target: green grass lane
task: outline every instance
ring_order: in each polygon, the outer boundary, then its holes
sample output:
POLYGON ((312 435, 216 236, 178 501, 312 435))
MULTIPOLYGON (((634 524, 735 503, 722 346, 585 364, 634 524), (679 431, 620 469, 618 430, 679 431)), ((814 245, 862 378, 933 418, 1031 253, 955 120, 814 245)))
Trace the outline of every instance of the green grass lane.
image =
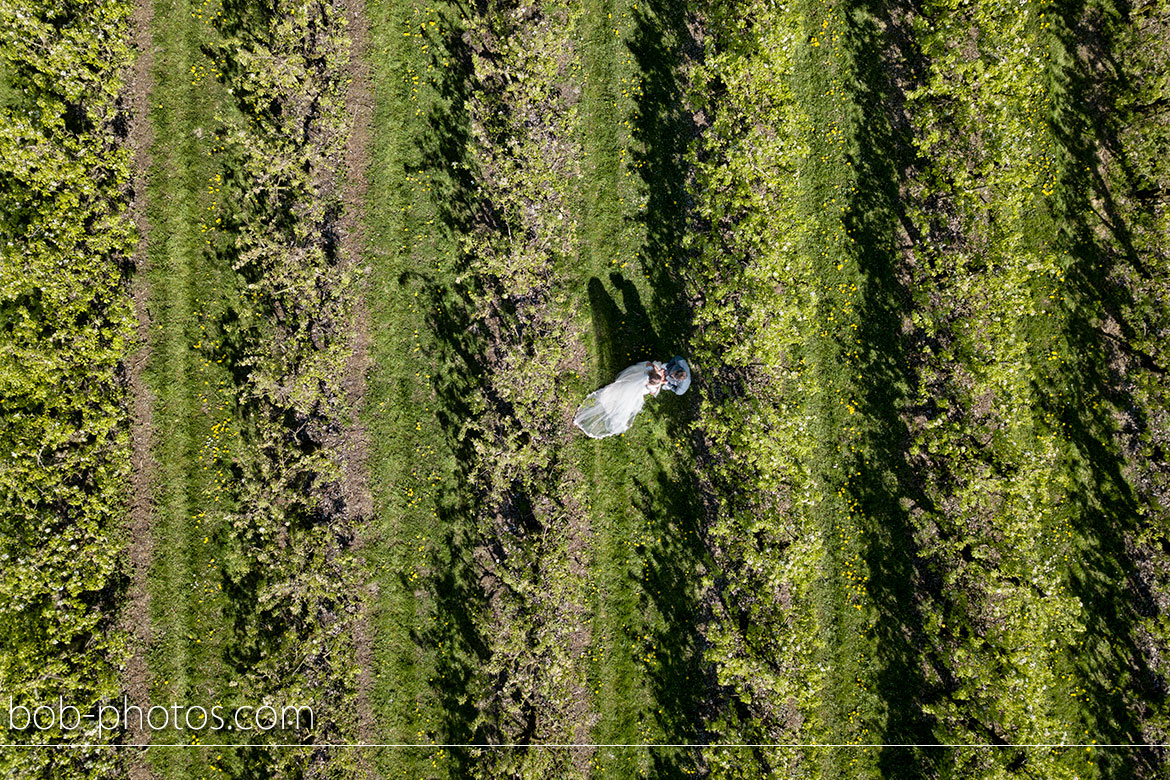
MULTIPOLYGON (((1129 482, 1116 438, 1117 423, 1139 406, 1126 388, 1119 386, 1103 356, 1109 354, 1102 326, 1131 294, 1119 281, 1136 258, 1125 248, 1110 244, 1126 229, 1122 217, 1112 226, 1093 203, 1110 203, 1111 193, 1097 172, 1102 147, 1109 148, 1116 128, 1099 96, 1120 90, 1120 78, 1099 65, 1114 56, 1112 41, 1125 17, 1123 9, 1108 0, 1070 0, 1042 4, 1031 27, 1047 57, 1046 144, 1049 166, 1033 191, 1030 250, 1045 260, 1031 285, 1034 315, 1024 318, 1032 383, 1034 450, 1051 453, 1048 478, 1040 491, 1043 553, 1059 577, 1058 596, 1072 596, 1081 608, 1073 620, 1060 627, 1062 635, 1051 652, 1055 678, 1050 707, 1072 742, 1143 744, 1143 714, 1164 707, 1164 695, 1150 682, 1139 626, 1140 614, 1126 585, 1139 578, 1126 539, 1141 523, 1136 487, 1129 482)), ((1056 756, 1061 770, 1071 777, 1155 777, 1159 760, 1150 749, 1075 751, 1056 756)))
MULTIPOLYGON (((843 237, 843 207, 853 190, 842 141, 854 132, 851 99, 840 91, 836 100, 825 99, 849 77, 854 64, 844 46, 845 21, 829 7, 805 4, 804 28, 810 36, 805 67, 797 69, 808 75, 796 85, 797 95, 804 102, 809 118, 810 152, 805 161, 804 216, 815 224, 806 251, 812 257, 817 289, 814 326, 808 345, 818 390, 813 402, 816 412, 814 477, 820 498, 815 509, 827 547, 816 598, 824 638, 826 675, 823 702, 824 743, 842 744, 883 741, 876 696, 864 690, 873 683, 875 646, 870 629, 875 610, 866 598, 868 573, 863 561, 868 519, 855 500, 860 474, 857 462, 869 453, 859 453, 867 415, 856 390, 862 345, 857 332, 865 293, 863 272, 849 237, 843 237)), ((869 751, 828 750, 822 757, 824 776, 850 777, 877 773, 875 754, 869 751)))
MULTIPOLYGON (((421 744, 470 742, 475 699, 465 694, 475 679, 475 603, 467 577, 466 528, 471 516, 464 500, 455 443, 447 432, 458 429, 468 377, 457 372, 451 350, 466 331, 449 296, 457 248, 459 194, 467 186, 459 165, 466 129, 462 100, 466 61, 460 54, 461 9, 454 4, 404 0, 373 0, 368 4, 375 102, 369 186, 367 265, 371 268, 366 292, 372 335, 365 417, 372 444, 369 460, 376 513, 365 554, 372 582, 370 603, 374 666, 372 705, 379 742, 421 744)), ((388 779, 463 776, 472 757, 465 751, 401 748, 380 751, 375 764, 388 779)))
MULTIPOLYGON (((807 110, 809 152, 797 174, 802 182, 801 216, 809 222, 807 253, 811 257, 816 289, 812 331, 807 342, 816 381, 813 473, 819 498, 814 509, 826 544, 816 596, 825 645, 822 742, 833 744, 933 742, 929 720, 921 710, 929 693, 920 668, 922 622, 907 515, 898 500, 910 478, 902 465, 907 431, 898 416, 908 381, 898 333, 904 303, 895 275, 898 147, 888 117, 885 78, 876 64, 882 42, 879 24, 867 5, 802 2, 805 38, 795 91, 807 110)), ((931 757, 921 750, 894 748, 825 750, 821 757, 823 777, 911 776, 926 771, 931 757)))
MULTIPOLYGON (((211 64, 199 48, 213 33, 207 24, 207 4, 157 2, 151 27, 155 58, 149 119, 153 126, 152 167, 148 173, 146 211, 152 230, 148 248, 149 305, 154 325, 146 382, 155 399, 153 456, 157 464, 153 522, 154 554, 148 581, 153 638, 148 654, 152 703, 212 707, 228 681, 222 678, 220 573, 217 567, 216 518, 227 510, 223 464, 232 445, 227 405, 230 377, 214 360, 215 347, 206 334, 222 284, 205 251, 216 198, 217 169, 211 131, 223 88, 208 75, 211 64)), ((153 749, 148 756, 159 777, 184 778, 211 776, 218 766, 218 754, 204 749, 153 749)), ((153 744, 215 741, 214 731, 153 731, 153 744)))
MULTIPOLYGON (((600 0, 588 4, 583 20, 582 144, 585 156, 581 204, 580 287, 588 351, 594 387, 609 383, 619 370, 639 360, 667 358, 684 350, 685 313, 679 311, 665 266, 678 259, 681 179, 678 140, 682 136, 674 81, 682 13, 677 5, 600 0)), ((701 671, 696 639, 697 539, 688 453, 683 434, 688 407, 685 399, 670 395, 650 400, 629 432, 602 441, 576 438, 574 454, 584 475, 585 504, 594 539, 595 614, 592 631, 592 691, 598 716, 591 738, 597 744, 689 743, 700 740, 697 718, 701 671)), ((684 776, 696 770, 696 755, 687 749, 599 748, 592 758, 596 776, 684 776)))

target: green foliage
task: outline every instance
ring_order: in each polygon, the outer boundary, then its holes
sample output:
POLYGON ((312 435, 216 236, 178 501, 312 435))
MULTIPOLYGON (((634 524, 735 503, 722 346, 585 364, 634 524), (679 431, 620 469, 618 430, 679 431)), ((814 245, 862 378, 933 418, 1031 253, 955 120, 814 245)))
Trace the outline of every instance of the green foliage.
POLYGON ((464 434, 477 442, 474 481, 489 505, 499 506, 514 491, 535 495, 546 491, 557 480, 556 449, 566 438, 563 415, 565 385, 556 378, 577 368, 570 361, 570 304, 560 266, 571 257, 577 239, 572 197, 580 177, 580 147, 575 135, 577 109, 568 82, 580 63, 563 47, 565 30, 574 28, 579 11, 559 3, 524 9, 509 5, 493 6, 469 21, 474 85, 468 107, 472 131, 468 160, 477 178, 477 195, 469 228, 462 237, 465 262, 457 281, 470 303, 469 318, 481 339, 483 380, 473 403, 483 409, 464 434))
MULTIPOLYGON (((477 732, 490 742, 571 742, 581 734, 571 712, 584 684, 581 667, 570 651, 582 617, 583 586, 572 574, 573 555, 568 549, 575 519, 562 451, 571 436, 564 417, 578 383, 562 379, 581 371, 572 351, 574 310, 566 270, 579 242, 575 197, 582 176, 577 91, 571 80, 579 75, 580 59, 571 41, 583 11, 578 5, 553 1, 525 7, 508 3, 490 4, 466 20, 471 62, 468 114, 471 125, 467 160, 477 187, 467 230, 461 235, 463 258, 455 283, 468 302, 467 316, 478 347, 477 381, 460 439, 471 443, 472 458, 464 464, 470 489, 479 497, 475 535, 484 554, 479 557, 491 611, 484 628, 492 643, 483 669, 491 689, 478 718, 477 732)), ((485 777, 576 776, 568 753, 483 753, 476 772, 485 777)))
MULTIPOLYGON (((1126 74, 1156 71, 1157 47, 1114 44, 1115 36, 1155 36, 1158 24, 1132 23, 1107 4, 1023 6, 986 2, 961 7, 941 2, 886 21, 888 61, 909 63, 882 87, 861 64, 866 12, 824 9, 718 2, 706 8, 710 37, 689 98, 708 125, 693 150, 698 256, 691 287, 700 293, 696 360, 724 365, 718 388, 705 391, 701 427, 713 445, 706 473, 721 507, 711 529, 720 568, 709 580, 720 609, 708 632, 711 656, 732 696, 718 726, 723 741, 849 741, 841 716, 852 706, 871 734, 928 723, 939 742, 1145 741, 1137 734, 1162 734, 1165 707, 1156 686, 1121 684, 1146 632, 1161 636, 1161 617, 1139 621, 1123 589, 1161 557, 1165 484, 1158 447, 1166 389, 1146 358, 1163 350, 1137 334, 1163 334, 1163 307, 1164 207, 1140 196, 1163 187, 1151 154, 1161 131, 1141 118, 1160 105, 1160 80, 1111 77, 1099 64, 1124 49, 1126 74), (878 690, 886 709, 834 685, 832 679, 874 673, 866 660, 851 669, 856 634, 890 638, 898 623, 919 633, 912 653, 933 668, 914 695, 878 690), (872 162, 883 153, 899 161, 896 144, 876 154, 889 111, 915 144, 895 207, 906 215, 896 236, 881 218, 896 169, 872 162), (874 564, 900 560, 913 591, 874 580, 874 564), (800 664, 793 643, 821 642, 800 664), (858 79, 878 84, 878 98, 850 86, 858 79), (874 617, 854 625, 842 602, 874 617), (1145 712, 1140 718, 1102 719, 1104 712, 1145 712), (1098 158, 1106 160, 1108 187, 1096 175, 1098 158), (1111 116, 1111 99, 1133 113, 1111 116), (1125 182, 1126 163, 1143 172, 1125 182), (813 670, 825 658, 827 677, 813 670)), ((963 776, 1131 774, 1151 765, 1143 754, 1001 750, 953 752, 936 765, 963 776)), ((712 766, 731 772, 718 751, 709 751, 712 766)), ((1136 13, 1164 20, 1164 11, 1149 5, 1136 13)), ((818 773, 815 766, 799 763, 782 771, 818 773)))
MULTIPOLYGON (((129 59, 128 3, 8 3, 0 4, 0 47, 6 95, 0 110, 0 443, 0 562, 0 687, 19 705, 57 704, 58 696, 85 714, 117 694, 125 639, 112 628, 125 575, 119 558, 129 462, 124 362, 136 326, 126 283, 136 235, 127 213, 130 156, 117 129, 122 72, 129 59)), ((112 774, 116 756, 99 746, 113 737, 60 729, 16 731, 4 724, 4 742, 92 742, 98 747, 66 751, 3 751, 0 768, 9 775, 77 778, 112 774)))
MULTIPOLYGON (((825 648, 812 595, 825 555, 823 535, 811 512, 816 502, 811 471, 815 387, 806 337, 815 316, 812 260, 801 248, 816 226, 800 207, 801 165, 810 153, 808 109, 794 95, 802 13, 764 3, 712 3, 702 64, 692 70, 689 100, 708 125, 692 151, 696 215, 703 229, 690 235, 697 256, 688 283, 704 297, 695 314, 694 360, 711 373, 698 389, 703 399, 699 424, 712 445, 705 475, 720 504, 709 533, 718 566, 705 581, 716 603, 715 619, 707 627, 708 657, 733 700, 717 733, 720 742, 815 742, 823 673, 815 661, 825 648)), ((706 755, 719 777, 739 763, 717 748, 706 755)), ((761 768, 771 766, 766 756, 757 756, 761 768)))
MULTIPOLYGON (((922 86, 908 94, 925 164, 915 187, 915 222, 923 238, 914 246, 922 348, 915 449, 935 512, 918 513, 920 536, 930 541, 921 553, 936 565, 957 597, 936 636, 952 657, 953 695, 935 710, 947 732, 966 742, 988 734, 1013 742, 1140 741, 1134 719, 1101 720, 1093 713, 1107 709, 1139 711, 1143 697, 1123 682, 1139 641, 1124 588, 1135 560, 1122 550, 1137 518, 1131 482, 1117 472, 1123 462, 1116 421, 1126 407, 1144 419, 1150 413, 1104 365, 1113 306, 1137 290, 1132 273, 1136 253, 1125 257, 1095 238, 1095 201, 1103 194, 1092 171, 1104 149, 1114 146, 1109 102, 1125 95, 1096 65, 1111 49, 1110 5, 1047 4, 1018 8, 988 3, 974 5, 971 18, 954 18, 931 5, 914 27, 931 66, 922 86)), ((1105 756, 1035 752, 1020 763, 1049 777, 1136 771, 1147 760, 1139 754, 1105 756)), ((963 768, 974 775, 988 771, 986 759, 963 768)), ((1155 727, 1165 716, 1149 714, 1145 725, 1155 727)))
MULTIPOLYGON (((939 539, 922 552, 940 564, 946 584, 962 593, 961 612, 943 617, 937 631, 953 657, 954 695, 937 710, 948 732, 967 742, 989 733, 1010 741, 1059 742, 1069 733, 1065 713, 1055 710, 1048 690, 1063 687, 1048 649, 1079 634, 1080 604, 1067 590, 1056 549, 1044 543, 1060 522, 1050 490, 1060 467, 1056 440, 1036 428, 1035 319, 1047 315, 1034 289, 1036 279, 1062 280, 1059 254, 1053 250, 1051 223, 1044 219, 1055 180, 1053 141, 1048 128, 1052 109, 1046 86, 1043 8, 1019 9, 988 3, 975 6, 971 20, 926 15, 916 27, 931 68, 923 86, 910 93, 920 152, 931 161, 923 186, 947 207, 921 216, 924 239, 916 251, 926 276, 918 288, 922 296, 939 289, 928 315, 917 319, 926 351, 917 405, 926 413, 917 423, 915 452, 932 484, 931 501, 948 510, 938 515, 918 514, 922 536, 939 539), (975 49, 959 46, 959 26, 980 31, 975 49), (973 722, 971 712, 987 713, 973 722)), ((1047 773, 1063 771, 1039 754, 1047 773)))
MULTIPOLYGON (((1170 452, 1170 376, 1166 371, 1166 345, 1170 340, 1170 210, 1166 193, 1170 190, 1170 168, 1166 164, 1166 149, 1170 147, 1170 123, 1168 117, 1167 50, 1161 43, 1170 32, 1170 5, 1162 1, 1133 7, 1127 25, 1119 26, 1115 48, 1120 61, 1115 114, 1107 124, 1116 134, 1116 144, 1103 159, 1103 180, 1117 199, 1106 212, 1112 222, 1123 219, 1124 231, 1101 223, 1101 234, 1109 236, 1107 256, 1115 261, 1109 278, 1128 293, 1113 320, 1102 322, 1108 352, 1123 368, 1121 385, 1130 402, 1116 412, 1125 473, 1138 495, 1140 519, 1131 537, 1137 561, 1136 577, 1159 605, 1170 590, 1168 528, 1170 505, 1170 471, 1165 453, 1170 452)), ((1143 740, 1152 744, 1164 743, 1170 730, 1170 714, 1163 700, 1160 707, 1151 707, 1142 723, 1143 740)), ((1141 625, 1156 647, 1170 646, 1170 623, 1164 610, 1146 607, 1141 625)), ((1160 664, 1150 664, 1157 677, 1164 680, 1167 672, 1160 664)))

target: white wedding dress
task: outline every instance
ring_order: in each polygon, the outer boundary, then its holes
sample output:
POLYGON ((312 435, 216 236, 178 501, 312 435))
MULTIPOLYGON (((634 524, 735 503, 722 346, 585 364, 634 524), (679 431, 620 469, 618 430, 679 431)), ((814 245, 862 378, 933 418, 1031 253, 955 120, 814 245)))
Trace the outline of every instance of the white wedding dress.
POLYGON ((649 386, 650 368, 656 364, 660 370, 663 366, 646 360, 624 369, 612 383, 590 394, 581 405, 574 418, 574 424, 590 437, 599 438, 622 433, 628 429, 636 415, 641 411, 646 394, 656 395, 662 385, 649 386))

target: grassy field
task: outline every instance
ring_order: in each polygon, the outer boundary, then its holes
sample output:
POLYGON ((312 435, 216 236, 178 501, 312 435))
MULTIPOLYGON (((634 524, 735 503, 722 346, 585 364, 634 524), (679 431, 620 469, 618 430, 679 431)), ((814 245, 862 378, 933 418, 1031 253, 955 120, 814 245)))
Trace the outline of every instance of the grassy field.
MULTIPOLYGON (((813 478, 819 500, 814 511, 827 544, 818 593, 819 620, 824 634, 823 741, 834 744, 931 742, 926 720, 914 712, 922 701, 924 687, 914 661, 922 641, 913 635, 921 619, 913 605, 910 532, 897 498, 908 475, 897 470, 906 433, 897 415, 908 385, 896 332, 902 304, 893 269, 899 155, 904 157, 883 110, 888 86, 876 63, 883 41, 868 8, 809 2, 801 6, 808 44, 798 55, 796 97, 808 111, 808 149, 798 174, 804 185, 800 203, 801 217, 809 223, 803 250, 812 260, 816 301, 807 348, 816 383, 813 478)), ((822 757, 824 776, 856 777, 925 772, 914 753, 894 749, 828 750, 822 757)))

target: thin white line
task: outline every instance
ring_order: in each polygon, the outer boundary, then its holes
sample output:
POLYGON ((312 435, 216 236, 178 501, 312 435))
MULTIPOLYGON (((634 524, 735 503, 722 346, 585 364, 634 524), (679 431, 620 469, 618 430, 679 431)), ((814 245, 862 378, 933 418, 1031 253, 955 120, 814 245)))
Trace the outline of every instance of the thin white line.
POLYGON ((1108 743, 1014 744, 967 743, 861 743, 857 744, 803 743, 709 744, 662 743, 609 744, 579 743, 492 744, 484 743, 432 744, 406 743, 299 743, 277 744, 253 743, 215 743, 197 744, 175 743, 124 743, 94 744, 59 743, 55 744, 0 744, 0 747, 51 748, 226 748, 249 747, 282 748, 302 747, 325 748, 419 748, 423 749, 474 748, 502 749, 535 748, 833 748, 888 748, 892 747, 947 748, 1166 748, 1166 744, 1131 743, 1117 744, 1108 743))

